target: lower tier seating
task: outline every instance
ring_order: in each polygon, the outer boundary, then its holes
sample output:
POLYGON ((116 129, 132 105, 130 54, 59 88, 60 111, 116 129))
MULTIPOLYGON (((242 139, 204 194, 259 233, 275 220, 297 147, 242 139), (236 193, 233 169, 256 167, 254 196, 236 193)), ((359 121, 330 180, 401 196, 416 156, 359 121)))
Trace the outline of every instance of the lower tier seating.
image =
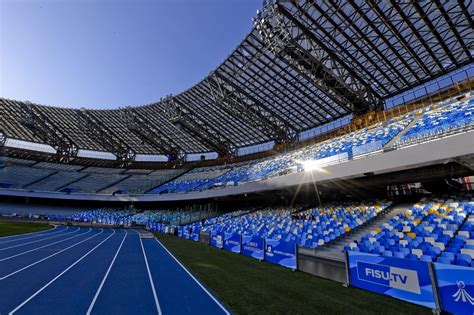
POLYGON ((355 241, 345 248, 345 250, 352 250, 392 257, 432 262, 431 261, 467 266, 474 266, 472 261, 474 257, 474 199, 469 195, 463 196, 449 196, 438 198, 423 199, 401 215, 395 217, 359 240, 355 241))

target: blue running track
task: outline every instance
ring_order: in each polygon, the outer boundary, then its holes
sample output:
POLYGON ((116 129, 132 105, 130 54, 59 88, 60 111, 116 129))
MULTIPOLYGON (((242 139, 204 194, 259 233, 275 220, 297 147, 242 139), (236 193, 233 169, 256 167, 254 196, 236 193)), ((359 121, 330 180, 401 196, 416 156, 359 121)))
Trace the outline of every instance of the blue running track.
POLYGON ((136 230, 87 228, 58 226, 48 231, 0 238, 0 315, 9 314, 198 314, 229 314, 228 310, 174 258, 170 252, 154 238, 142 239, 136 230))

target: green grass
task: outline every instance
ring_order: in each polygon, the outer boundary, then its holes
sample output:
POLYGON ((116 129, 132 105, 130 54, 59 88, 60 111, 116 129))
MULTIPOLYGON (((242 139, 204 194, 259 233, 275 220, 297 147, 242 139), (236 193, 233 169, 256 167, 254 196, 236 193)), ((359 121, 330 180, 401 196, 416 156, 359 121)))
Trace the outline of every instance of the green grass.
POLYGON ((409 314, 430 314, 432 310, 351 287, 345 288, 339 283, 301 272, 294 272, 285 268, 219 249, 204 244, 156 233, 157 238, 201 281, 223 301, 231 309, 238 314, 409 314))
POLYGON ((52 228, 52 226, 47 224, 37 223, 12 222, 8 221, 0 221, 0 237, 21 234, 35 232, 45 230, 52 228))

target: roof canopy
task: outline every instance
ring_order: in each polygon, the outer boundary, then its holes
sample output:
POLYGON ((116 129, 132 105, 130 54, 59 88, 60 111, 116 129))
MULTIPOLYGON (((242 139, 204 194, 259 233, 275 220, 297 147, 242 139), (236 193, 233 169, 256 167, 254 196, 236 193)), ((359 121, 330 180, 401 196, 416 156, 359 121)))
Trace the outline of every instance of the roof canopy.
POLYGON ((295 142, 300 132, 328 123, 349 114, 381 109, 385 100, 473 62, 474 38, 473 1, 397 1, 393 0, 377 1, 332 0, 302 1, 266 2, 254 20, 255 27, 225 61, 207 77, 188 90, 180 94, 163 98, 157 103, 140 107, 111 110, 80 110, 50 107, 23 102, 0 99, 0 132, 10 138, 50 144, 66 159, 73 158, 79 149, 113 152, 119 160, 132 160, 136 154, 164 154, 178 156, 184 153, 216 151, 223 155, 233 152, 236 148, 274 140, 278 143, 295 142))

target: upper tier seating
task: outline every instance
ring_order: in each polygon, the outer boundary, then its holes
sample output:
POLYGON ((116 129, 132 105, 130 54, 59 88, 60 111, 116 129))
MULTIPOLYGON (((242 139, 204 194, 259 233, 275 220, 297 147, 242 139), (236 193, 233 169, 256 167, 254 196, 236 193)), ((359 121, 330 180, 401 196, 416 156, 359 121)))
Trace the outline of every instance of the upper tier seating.
POLYGON ((351 159, 352 157, 373 152, 381 149, 394 137, 409 125, 409 124, 413 119, 413 115, 409 114, 401 119, 393 119, 386 122, 375 125, 369 128, 365 128, 342 136, 309 146, 299 159, 306 160, 312 159, 316 160, 328 158, 334 156, 345 154, 347 159, 351 159))
POLYGON ((83 173, 77 172, 72 172, 60 171, 37 182, 27 187, 30 190, 42 191, 43 190, 52 191, 56 191, 70 183, 88 175, 83 173))
POLYGON ((71 184, 66 187, 66 188, 70 189, 74 192, 97 193, 102 190, 118 181, 123 179, 127 177, 127 175, 100 174, 94 174, 92 173, 78 181, 71 184))
POLYGON ((396 216, 363 238, 359 242, 355 241, 344 249, 353 250, 392 257, 426 261, 434 261, 466 265, 472 262, 464 255, 474 255, 470 250, 472 222, 472 215, 474 211, 474 199, 470 196, 453 196, 442 198, 423 199, 401 215, 396 216))
POLYGON ((433 110, 425 112, 407 132, 403 135, 399 141, 402 144, 407 144, 424 139, 441 136, 464 127, 472 127, 474 120, 474 98, 472 98, 459 101, 453 101, 440 103, 433 110))
POLYGON ((83 168, 82 166, 66 164, 51 163, 45 162, 40 162, 35 164, 33 167, 36 168, 51 170, 56 171, 67 171, 69 172, 74 171, 78 171, 83 168))
POLYGON ((212 167, 198 168, 194 169, 189 172, 184 174, 178 178, 171 182, 165 184, 150 191, 150 193, 157 194, 165 192, 170 193, 177 193, 191 191, 196 189, 202 185, 228 172, 230 169, 225 166, 219 166, 217 167, 212 167))
POLYGON ((27 185, 47 176, 53 173, 52 171, 43 169, 38 169, 30 167, 24 166, 6 166, 0 170, 0 183, 7 183, 12 184, 11 188, 23 188, 27 185))
MULTIPOLYGON (((182 173, 182 170, 171 169, 167 170, 161 170, 161 172, 154 173, 155 175, 150 174, 148 175, 132 175, 119 182, 100 191, 101 194, 110 194, 118 192, 125 193, 142 193, 148 191, 153 188, 158 186, 182 173)), ((130 174, 128 171, 124 174, 130 174)))
POLYGON ((335 156, 346 154, 346 159, 350 159, 354 156, 365 154, 382 149, 390 140, 404 129, 413 120, 413 115, 407 115, 401 119, 393 119, 385 123, 378 124, 369 129, 366 128, 349 134, 288 153, 279 156, 257 161, 252 161, 242 165, 237 165, 229 166, 226 172, 220 174, 216 171, 211 172, 214 176, 206 178, 187 177, 188 174, 149 192, 152 193, 178 193, 193 191, 198 191, 232 185, 238 185, 242 183, 265 179, 271 177, 276 176, 285 169, 293 168, 295 170, 299 160, 318 160, 335 156))

